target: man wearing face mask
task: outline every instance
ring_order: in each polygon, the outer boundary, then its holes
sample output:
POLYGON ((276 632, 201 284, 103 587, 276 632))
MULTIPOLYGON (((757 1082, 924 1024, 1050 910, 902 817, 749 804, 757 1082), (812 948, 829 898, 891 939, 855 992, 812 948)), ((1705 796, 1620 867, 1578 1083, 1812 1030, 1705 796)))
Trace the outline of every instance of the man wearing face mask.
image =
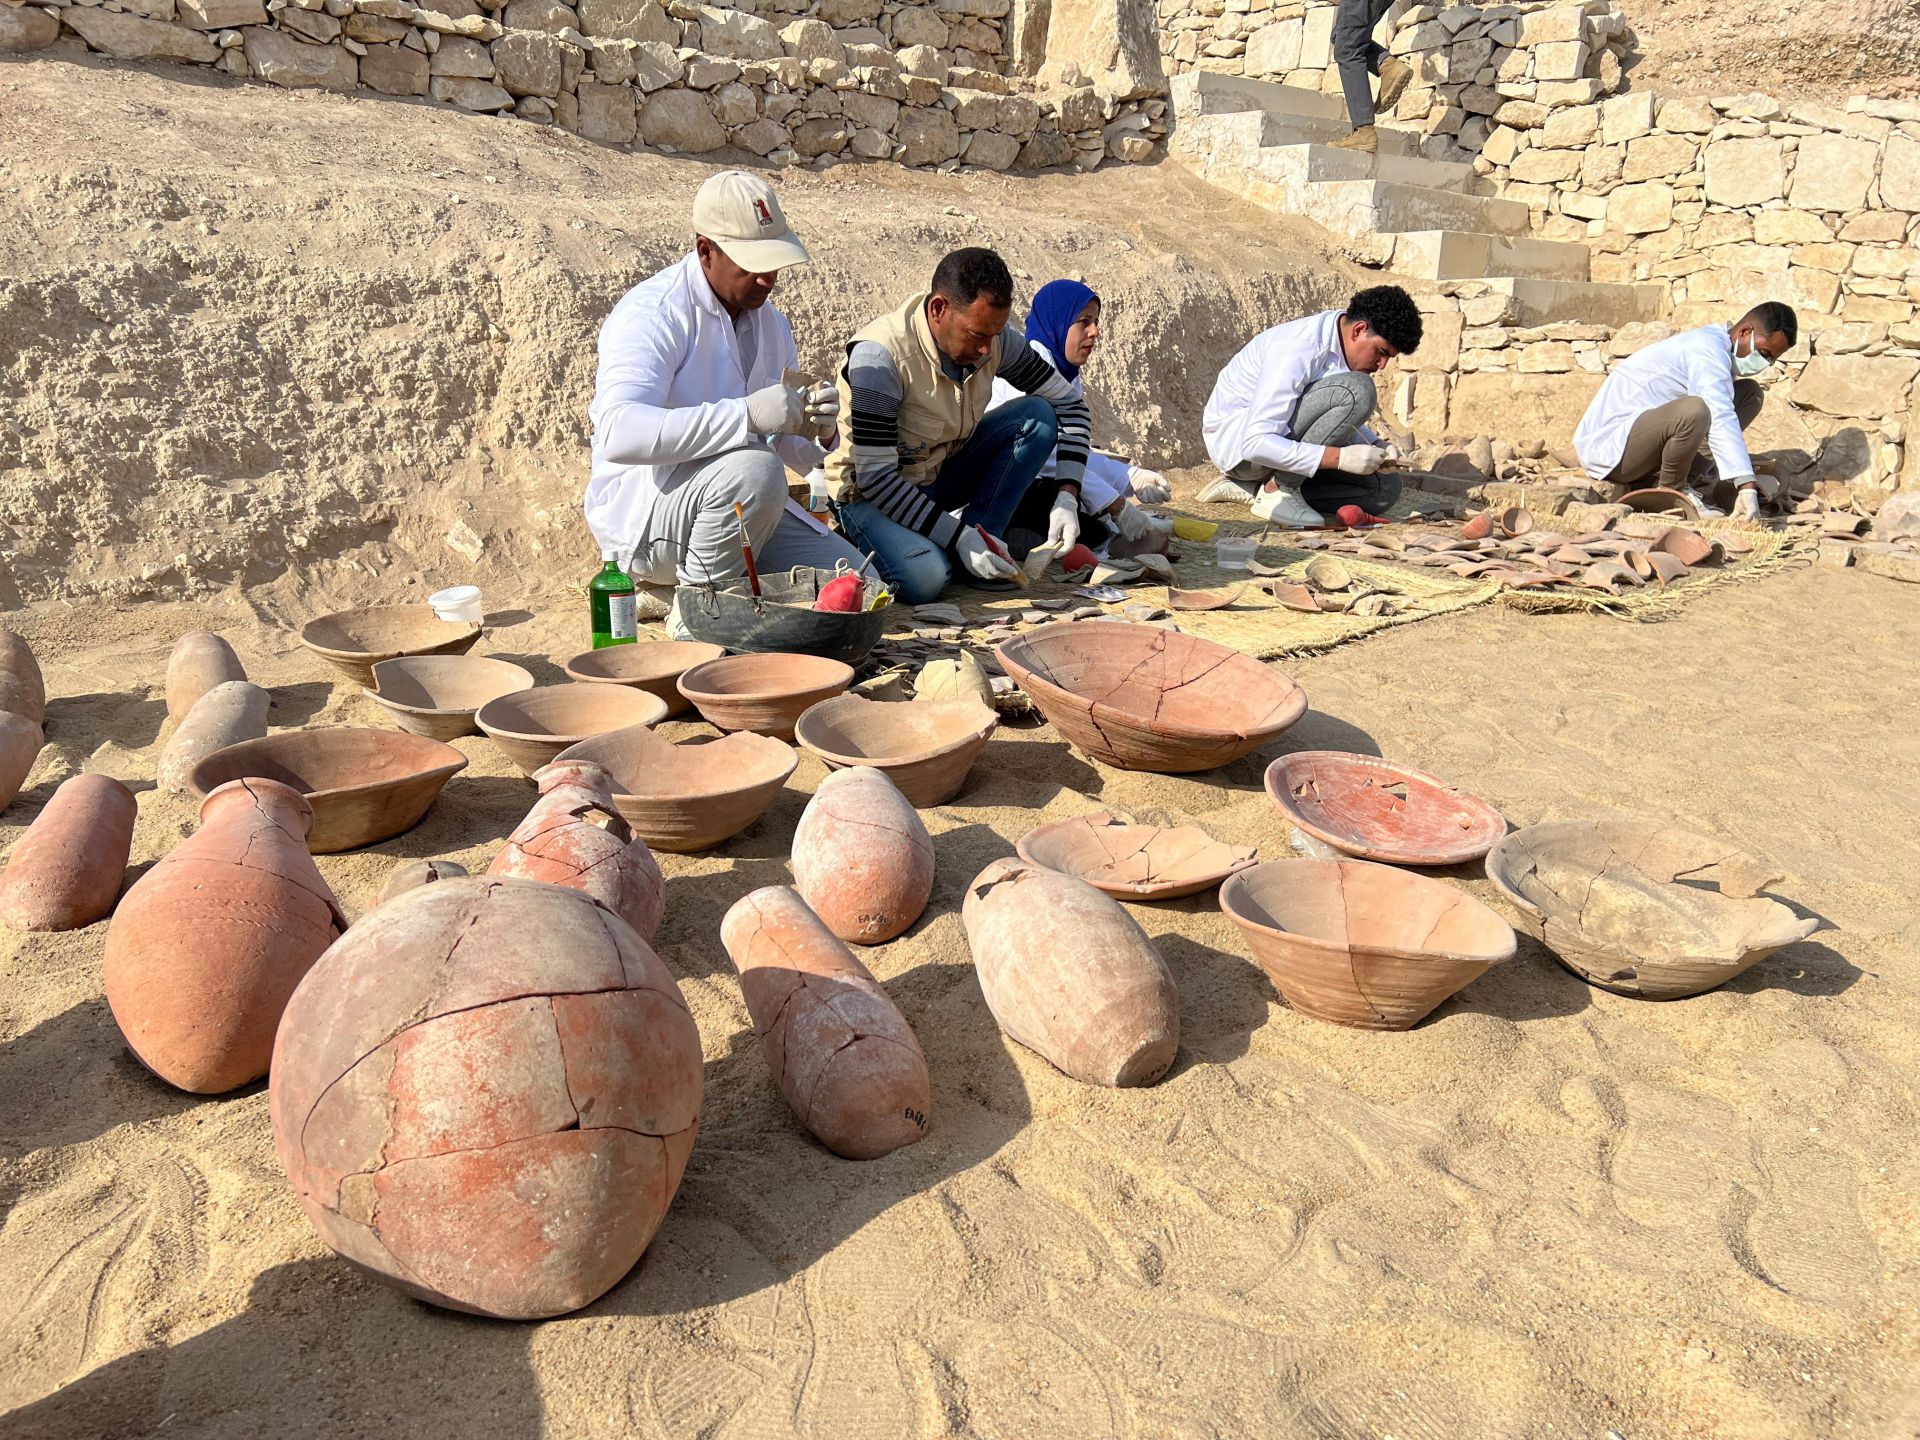
POLYGON ((1399 499, 1401 481, 1380 471, 1393 455, 1364 424, 1376 407, 1374 375, 1394 357, 1416 351, 1424 333, 1420 314, 1407 292, 1394 285, 1358 291, 1344 309, 1326 311, 1265 330, 1246 345, 1220 373, 1204 411, 1203 438, 1208 454, 1224 475, 1199 491, 1201 502, 1248 502, 1256 519, 1294 528, 1316 528, 1335 516, 1346 523, 1366 523, 1399 499))
POLYGON ((1791 306, 1768 301, 1755 307, 1732 326, 1710 325, 1684 332, 1645 348, 1616 365, 1584 414, 1574 437, 1575 448, 1588 476, 1624 491, 1651 486, 1679 491, 1706 517, 1726 514, 1697 489, 1693 477, 1704 470, 1703 447, 1709 452, 1723 489, 1730 489, 1735 517, 1758 520, 1763 495, 1770 497, 1778 486, 1771 476, 1757 475, 1742 433, 1759 414, 1765 394, 1755 379, 1796 343, 1798 320, 1791 306))

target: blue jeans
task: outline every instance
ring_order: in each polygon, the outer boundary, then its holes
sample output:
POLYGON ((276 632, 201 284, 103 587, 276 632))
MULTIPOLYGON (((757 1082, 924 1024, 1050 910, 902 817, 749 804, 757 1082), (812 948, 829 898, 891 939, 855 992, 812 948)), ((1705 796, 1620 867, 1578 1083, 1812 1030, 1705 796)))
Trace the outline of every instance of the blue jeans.
MULTIPOLYGON (((1030 395, 990 411, 963 445, 945 460, 933 481, 921 493, 942 512, 960 508, 963 525, 978 525, 996 538, 1002 536, 1054 449, 1057 439, 1057 419, 1051 403, 1030 395)), ((858 501, 833 507, 842 534, 863 552, 870 552, 880 573, 899 600, 909 604, 925 604, 937 599, 954 573, 951 557, 928 537, 889 518, 870 502, 858 501)))

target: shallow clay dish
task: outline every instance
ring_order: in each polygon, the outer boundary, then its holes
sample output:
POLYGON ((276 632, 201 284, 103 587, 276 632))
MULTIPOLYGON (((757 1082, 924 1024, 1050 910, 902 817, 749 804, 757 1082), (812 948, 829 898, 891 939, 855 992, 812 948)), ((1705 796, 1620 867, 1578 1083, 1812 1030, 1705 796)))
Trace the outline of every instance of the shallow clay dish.
POLYGON ((1167 607, 1175 611, 1202 612, 1225 608, 1235 603, 1245 587, 1237 585, 1223 589, 1199 590, 1185 590, 1167 586, 1167 607))
POLYGON ((1768 955, 1811 934, 1820 924, 1759 893, 1780 878, 1768 865, 1724 842, 1679 829, 1637 822, 1564 821, 1523 828, 1497 842, 1486 861, 1487 876, 1519 913, 1519 928, 1544 942, 1565 966, 1597 986, 1626 995, 1660 999, 1691 996, 1723 984, 1768 955))
POLYGON ((561 758, 590 761, 605 768, 614 779, 614 804, 635 832, 656 850, 684 853, 715 847, 761 819, 797 765, 798 753, 785 742, 743 731, 712 740, 675 744, 645 725, 624 728, 585 740, 563 752, 561 758))
POLYGON ((726 652, 722 645, 696 641, 644 641, 631 644, 612 645, 573 656, 563 667, 568 676, 578 682, 623 684, 655 695, 668 705, 668 716, 684 713, 692 707, 676 686, 679 678, 689 668, 722 657, 726 652))
POLYGON ((1400 865, 1447 866, 1478 859, 1506 832, 1506 821, 1491 805, 1428 774, 1377 757, 1334 751, 1303 751, 1279 757, 1267 769, 1264 782, 1270 799, 1295 826, 1327 844, 1356 857, 1400 865))
POLYGON ((1168 900, 1190 896, 1218 885, 1225 877, 1256 864, 1257 848, 1229 846, 1195 826, 1167 827, 1133 824, 1104 811, 1046 824, 1028 832, 1016 845, 1020 857, 1032 864, 1078 878, 1115 897, 1133 900, 1168 900))
POLYGON ((1699 518, 1697 508, 1692 501, 1678 491, 1657 487, 1629 491, 1620 496, 1618 503, 1626 505, 1632 511, 1655 514, 1677 512, 1689 518, 1699 518))
POLYGON ((427 654, 466 654, 482 635, 480 625, 442 621, 426 604, 374 607, 338 612, 317 618, 301 629, 301 644, 328 661, 349 680, 369 689, 374 688, 373 665, 384 660, 427 654))
POLYGON ((372 667, 375 688, 363 692, 385 709, 402 730, 442 741, 476 732, 475 712, 490 700, 534 687, 535 679, 527 670, 505 661, 467 655, 429 655, 379 661, 372 667))
POLYGON ((314 814, 306 845, 311 853, 332 853, 374 844, 409 830, 422 820, 447 781, 469 763, 457 749, 430 738, 392 730, 352 727, 331 727, 283 732, 214 751, 191 770, 188 783, 193 796, 200 801, 221 785, 240 778, 259 777, 280 782, 304 793, 314 814))
POLYGON ((750 653, 725 657, 698 665, 681 674, 678 684, 681 694, 695 706, 709 723, 724 731, 749 730, 784 740, 794 739, 796 721, 813 704, 846 692, 855 674, 850 664, 820 656, 784 653, 750 653))
POLYGON ((1255 959, 1294 1010, 1355 1029, 1406 1030, 1493 965, 1513 957, 1517 945, 1512 927, 1484 903, 1440 880, 1358 860, 1288 859, 1264 863, 1230 877, 1221 890, 1220 903, 1246 936, 1255 959))
POLYGON ((666 704, 655 695, 625 686, 583 683, 566 683, 535 688, 499 697, 482 706, 475 716, 479 727, 529 777, 563 751, 587 738, 634 725, 653 725, 666 716, 666 704))
POLYGON ((882 770, 916 809, 944 803, 959 792, 973 763, 985 747, 999 721, 996 712, 973 697, 957 701, 886 703, 848 694, 820 702, 801 715, 795 733, 801 747, 835 769, 860 766, 882 770))
POLYGON ((1260 748, 1296 722, 1308 708, 1305 693, 1284 673, 1227 647, 1153 626, 1087 621, 1049 624, 1004 643, 994 651, 1004 667, 1048 719, 1085 752, 1117 768, 1164 773, 1189 773, 1222 766, 1260 748))

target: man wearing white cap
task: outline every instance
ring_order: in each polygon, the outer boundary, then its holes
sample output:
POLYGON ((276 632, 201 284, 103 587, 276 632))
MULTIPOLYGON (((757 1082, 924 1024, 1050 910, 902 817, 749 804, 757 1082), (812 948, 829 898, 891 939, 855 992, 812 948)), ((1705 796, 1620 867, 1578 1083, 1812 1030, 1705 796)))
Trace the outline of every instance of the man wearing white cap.
POLYGON ((785 466, 804 474, 820 463, 825 452, 812 436, 836 428, 841 405, 832 384, 801 390, 781 382, 798 357, 789 321, 768 302, 781 268, 809 261, 808 251, 788 227, 773 188, 761 178, 730 170, 707 179, 694 199, 694 252, 634 287, 619 301, 600 330, 596 392, 592 405, 592 472, 584 503, 584 515, 603 553, 612 551, 638 583, 663 585, 734 579, 744 572, 738 504, 760 569, 768 574, 802 564, 831 569, 838 558, 858 569, 860 554, 787 500, 785 466))

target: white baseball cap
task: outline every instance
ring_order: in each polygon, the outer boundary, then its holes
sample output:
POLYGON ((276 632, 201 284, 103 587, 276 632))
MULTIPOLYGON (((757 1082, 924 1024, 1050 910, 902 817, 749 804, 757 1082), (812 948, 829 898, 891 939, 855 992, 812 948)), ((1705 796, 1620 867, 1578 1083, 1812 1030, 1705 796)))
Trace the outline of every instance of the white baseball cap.
POLYGON ((762 178, 740 171, 724 171, 709 178, 696 193, 692 216, 695 233, 714 242, 729 259, 749 272, 765 273, 810 260, 809 252, 789 228, 773 187, 762 178))

